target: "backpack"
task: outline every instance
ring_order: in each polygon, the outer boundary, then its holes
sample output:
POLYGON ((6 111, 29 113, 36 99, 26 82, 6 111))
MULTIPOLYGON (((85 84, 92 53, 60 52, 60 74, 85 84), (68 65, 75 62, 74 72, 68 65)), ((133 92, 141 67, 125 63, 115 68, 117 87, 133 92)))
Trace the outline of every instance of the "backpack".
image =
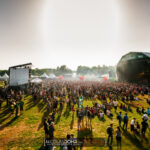
POLYGON ((120 115, 117 115, 117 119, 120 120, 120 115))
POLYGON ((108 127, 107 130, 107 134, 111 134, 111 127, 108 127))
POLYGON ((126 116, 124 116, 124 122, 127 122, 128 121, 128 117, 126 116))

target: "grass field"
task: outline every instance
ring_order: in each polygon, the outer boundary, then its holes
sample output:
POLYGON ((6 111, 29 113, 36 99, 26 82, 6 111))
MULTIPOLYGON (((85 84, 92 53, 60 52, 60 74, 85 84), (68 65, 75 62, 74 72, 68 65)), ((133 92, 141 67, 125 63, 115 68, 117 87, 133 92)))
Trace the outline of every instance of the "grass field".
MULTIPOLYGON (((31 96, 27 96, 29 97, 25 97, 25 111, 16 118, 9 113, 6 106, 5 101, 2 105, 2 109, 0 111, 0 126, 1 124, 0 133, 0 149, 11 149, 15 150, 22 149, 42 149, 43 146, 44 132, 42 124, 42 119, 48 115, 46 106, 42 100, 38 101, 34 101, 31 96)), ((106 129, 109 124, 113 122, 115 131, 118 124, 117 115, 112 108, 112 111, 114 115, 112 120, 105 116, 105 121, 100 121, 96 116, 92 121, 92 131, 88 130, 81 130, 79 134, 77 131, 77 121, 76 112, 74 118, 71 111, 65 106, 62 113, 56 115, 55 120, 55 127, 54 138, 65 138, 67 134, 74 134, 75 137, 79 137, 87 135, 87 136, 96 138, 98 137, 103 138, 107 137, 106 129)), ((122 150, 131 149, 129 150, 144 149, 142 150, 150 149, 150 144, 145 141, 141 142, 141 137, 136 136, 131 133, 129 128, 127 133, 122 132, 122 150)), ((141 118, 142 116, 136 113, 136 109, 134 106, 130 108, 132 108, 133 112, 128 112, 129 119, 129 124, 131 120, 134 116, 141 124, 141 118)), ((142 108, 143 105, 146 109, 148 106, 144 97, 140 96, 141 100, 139 102, 133 102, 138 104, 139 103, 142 108)), ((83 150, 96 149, 102 149, 106 150, 110 147, 84 147, 83 150)), ((83 103, 85 107, 87 105, 92 106, 92 101, 88 100, 83 103)), ((150 139, 150 132, 147 130, 146 136, 150 139)), ((114 146, 116 141, 115 138, 115 133, 114 136, 114 146)), ((111 149, 118 149, 115 146, 111 149)), ((123 116, 125 113, 123 110, 122 112, 123 116)), ((101 101, 97 100, 98 103, 101 103, 101 101)), ((119 109, 116 111, 118 112, 121 110, 119 109)), ((130 128, 130 125, 127 127, 130 128)), ((55 148, 58 149, 60 148, 55 148)))

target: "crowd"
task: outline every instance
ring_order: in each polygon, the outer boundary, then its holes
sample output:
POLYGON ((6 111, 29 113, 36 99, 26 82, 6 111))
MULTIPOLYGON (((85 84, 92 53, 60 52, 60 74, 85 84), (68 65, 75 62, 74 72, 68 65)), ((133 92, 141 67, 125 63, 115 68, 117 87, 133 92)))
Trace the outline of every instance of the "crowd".
MULTIPOLYGON (((142 107, 143 108, 137 107, 136 109, 137 113, 143 115, 141 125, 133 116, 132 120, 128 116, 128 112, 132 112, 132 106, 128 105, 129 102, 134 101, 139 101, 138 95, 150 95, 150 88, 147 86, 141 86, 134 84, 125 83, 113 82, 102 83, 94 81, 80 81, 46 80, 40 85, 31 85, 29 89, 23 90, 18 90, 6 89, 4 93, 3 92, 3 97, 0 97, 0 109, 4 98, 7 102, 7 106, 10 110, 13 115, 15 111, 15 116, 18 116, 18 112, 22 113, 24 106, 24 95, 32 95, 34 101, 39 101, 37 100, 43 99, 43 100, 47 106, 47 110, 50 115, 42 121, 44 125, 45 137, 52 139, 54 138, 55 126, 54 128, 55 117, 56 113, 61 113, 63 109, 65 104, 66 104, 70 111, 75 112, 77 116, 78 120, 78 131, 84 127, 88 127, 92 129, 92 119, 96 116, 101 120, 105 120, 106 116, 113 120, 114 113, 112 111, 114 108, 114 112, 117 113, 119 108, 127 113, 123 117, 121 110, 117 116, 118 122, 118 126, 116 130, 116 139, 118 144, 121 143, 121 128, 128 130, 127 129, 129 120, 131 120, 130 127, 131 125, 131 132, 137 135, 141 135, 145 138, 145 134, 148 127, 148 115, 150 115, 150 109, 142 107), (83 106, 79 107, 80 103, 79 98, 83 97, 85 101, 90 100, 93 102, 93 106, 91 107, 88 106, 84 107, 83 106), (76 110, 75 107, 77 104, 78 108, 76 110), (119 102, 123 102, 120 104, 119 102), (99 102, 95 101, 98 100, 99 102)), ((107 128, 108 140, 108 144, 112 145, 113 139, 113 123, 107 128)), ((148 99, 145 101, 150 105, 150 100, 148 99)))

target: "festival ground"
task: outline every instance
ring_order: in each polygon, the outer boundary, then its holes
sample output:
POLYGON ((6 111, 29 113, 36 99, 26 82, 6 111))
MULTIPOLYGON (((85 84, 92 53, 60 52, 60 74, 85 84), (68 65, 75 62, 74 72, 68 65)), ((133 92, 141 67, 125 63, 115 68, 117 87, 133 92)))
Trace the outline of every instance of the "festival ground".
MULTIPOLYGON (((44 117, 48 116, 47 107, 42 100, 36 101, 30 96, 25 97, 25 111, 16 118, 15 119, 15 114, 11 116, 10 112, 8 111, 6 106, 6 102, 2 103, 2 108, 0 111, 0 149, 11 149, 15 150, 22 149, 43 149, 44 130, 42 121, 44 117)), ((66 138, 67 133, 70 134, 74 134, 75 137, 82 137, 86 136, 96 138, 106 138, 107 136, 106 128, 112 123, 115 125, 113 127, 115 130, 118 125, 117 115, 114 111, 114 108, 112 108, 112 112, 114 115, 112 120, 105 115, 105 121, 100 121, 97 115, 92 121, 92 131, 88 128, 83 128, 78 133, 77 126, 77 122, 76 111, 73 118, 73 112, 67 108, 66 103, 61 114, 60 113, 56 114, 55 121, 55 127, 54 138, 66 138)), ((138 101, 129 102, 133 112, 128 112, 129 120, 128 128, 128 132, 126 133, 122 131, 122 150, 131 149, 129 150, 144 149, 150 149, 150 145, 145 141, 141 142, 141 137, 133 135, 130 130, 130 123, 133 116, 140 122, 142 121, 142 115, 137 114, 136 110, 136 106, 142 106, 146 108, 150 106, 146 102, 146 96, 144 97, 140 95, 139 98, 141 99, 137 102, 138 101)), ((108 147, 83 147, 83 150, 96 149, 103 149, 105 150, 110 148, 108 147)), ((83 104, 84 106, 88 105, 91 106, 93 105, 91 100, 84 100, 83 104)), ((112 149, 118 149, 115 145, 116 141, 114 133, 114 141, 112 149)), ((146 137, 150 138, 150 131, 147 131, 146 137)), ((121 110, 118 108, 117 112, 122 111, 123 116, 125 113, 125 111, 121 110)), ((95 100, 99 103, 102 102, 99 100, 95 100)), ((119 105, 124 102, 119 101, 119 105)), ((57 146, 56 149, 60 149, 57 146)), ((77 104, 76 107, 77 109, 77 104)))

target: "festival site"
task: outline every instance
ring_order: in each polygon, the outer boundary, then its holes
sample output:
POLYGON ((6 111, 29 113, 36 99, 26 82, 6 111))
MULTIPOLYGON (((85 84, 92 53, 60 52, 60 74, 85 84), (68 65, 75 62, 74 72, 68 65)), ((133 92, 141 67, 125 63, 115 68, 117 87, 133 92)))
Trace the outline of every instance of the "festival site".
POLYGON ((100 76, 86 75, 77 75, 90 70, 92 74, 92 68, 85 70, 85 67, 78 67, 77 74, 73 74, 65 65, 53 70, 54 73, 47 75, 44 71, 51 71, 49 70, 32 69, 32 65, 31 63, 9 67, 9 76, 6 72, 1 78, 1 82, 0 113, 0 148, 3 149, 63 149, 67 150, 78 149, 129 149, 149 149, 150 131, 149 125, 150 119, 150 95, 149 78, 146 78, 147 72, 146 65, 144 75, 135 74, 142 71, 138 69, 130 70, 130 65, 123 69, 130 74, 130 78, 125 78, 122 73, 122 59, 126 57, 129 58, 131 54, 137 56, 143 56, 143 59, 138 59, 134 60, 126 59, 126 63, 131 63, 137 65, 136 63, 147 63, 148 56, 144 53, 134 53, 132 52, 122 57, 117 66, 118 79, 116 79, 116 75, 113 71, 110 73, 110 67, 104 66, 99 69, 97 66, 97 74, 100 70, 101 73, 109 71, 108 73, 100 76), (42 75, 34 75, 40 72, 44 72, 42 75), (61 74, 64 74, 57 76, 54 74, 61 74), (134 74, 134 78, 132 78, 132 74, 134 74), (65 72, 71 72, 66 74, 65 72), (130 82, 132 79, 133 83, 130 82))
POLYGON ((0 150, 150 150, 150 0, 0 0, 0 150))

